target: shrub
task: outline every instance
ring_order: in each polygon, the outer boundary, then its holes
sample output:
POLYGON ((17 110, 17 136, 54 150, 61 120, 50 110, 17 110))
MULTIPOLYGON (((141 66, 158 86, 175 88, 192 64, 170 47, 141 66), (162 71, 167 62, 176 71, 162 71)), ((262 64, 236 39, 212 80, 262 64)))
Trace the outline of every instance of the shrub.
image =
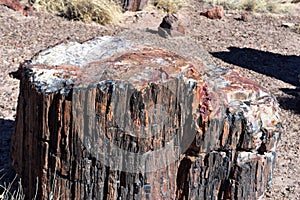
POLYGON ((291 7, 291 3, 287 1, 275 0, 204 0, 204 1, 212 4, 213 5, 220 5, 224 6, 225 9, 242 10, 257 12, 261 12, 280 13, 284 13, 289 11, 291 7))
MULTIPOLYGON (((295 29, 295 32, 300 34, 300 24, 298 24, 295 29)), ((300 81, 300 74, 299 76, 299 83, 300 81)))
POLYGON ((182 8, 188 5, 186 1, 184 0, 153 0, 152 3, 155 6, 160 9, 162 9, 167 12, 170 13, 176 13, 182 8))
POLYGON ((0 200, 23 200, 25 199, 25 195, 24 195, 20 179, 17 183, 19 185, 15 186, 14 186, 17 180, 17 176, 15 176, 15 178, 9 183, 4 182, 4 184, 0 184, 0 192, 1 190, 0 196, 0 200))
POLYGON ((103 24, 115 23, 119 21, 121 17, 122 9, 118 4, 113 1, 109 0, 34 0, 30 2, 38 10, 47 10, 47 11, 57 15, 62 16, 71 20, 80 20, 84 22, 90 22, 94 21, 98 23, 103 24))

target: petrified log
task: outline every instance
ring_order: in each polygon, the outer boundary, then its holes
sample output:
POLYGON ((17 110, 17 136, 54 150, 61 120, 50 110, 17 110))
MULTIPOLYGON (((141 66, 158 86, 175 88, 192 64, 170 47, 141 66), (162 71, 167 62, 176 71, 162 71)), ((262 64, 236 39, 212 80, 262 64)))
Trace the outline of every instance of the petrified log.
POLYGON ((128 11, 140 11, 144 9, 148 2, 148 0, 118 0, 118 3, 120 3, 123 9, 127 10, 128 11))
POLYGON ((19 2, 21 1, 15 0, 0 0, 0 5, 4 5, 16 11, 18 11, 22 12, 23 15, 27 15, 27 13, 30 8, 31 7, 24 6, 19 2))
POLYGON ((278 105, 273 96, 253 82, 240 76, 237 72, 213 67, 208 67, 198 61, 190 61, 172 52, 149 46, 141 46, 120 37, 101 37, 83 43, 65 42, 39 53, 29 61, 22 64, 14 75, 20 79, 20 93, 18 103, 15 132, 12 141, 11 153, 14 167, 22 179, 25 193, 31 198, 36 194, 38 199, 46 199, 50 197, 65 199, 258 199, 271 185, 276 146, 281 130, 278 105))

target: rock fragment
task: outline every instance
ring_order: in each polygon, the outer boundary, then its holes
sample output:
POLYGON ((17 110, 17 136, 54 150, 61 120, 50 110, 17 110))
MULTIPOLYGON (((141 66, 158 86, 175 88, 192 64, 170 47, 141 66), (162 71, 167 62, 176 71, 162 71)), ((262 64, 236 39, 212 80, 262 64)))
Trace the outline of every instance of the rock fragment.
POLYGON ((223 18, 225 14, 223 6, 218 6, 205 10, 199 14, 205 16, 211 19, 219 19, 223 18))
POLYGON ((20 11, 23 15, 27 15, 27 10, 28 12, 29 7, 26 7, 22 5, 19 1, 15 0, 0 0, 0 5, 4 5, 16 11, 20 11))
POLYGON ((185 33, 185 29, 183 24, 178 18, 175 14, 167 14, 163 19, 161 23, 158 28, 158 34, 161 36, 166 38, 170 36, 173 37, 179 36, 183 36, 185 33))
POLYGON ((293 24, 295 23, 285 22, 281 24, 282 27, 291 28, 295 27, 295 24, 293 24))

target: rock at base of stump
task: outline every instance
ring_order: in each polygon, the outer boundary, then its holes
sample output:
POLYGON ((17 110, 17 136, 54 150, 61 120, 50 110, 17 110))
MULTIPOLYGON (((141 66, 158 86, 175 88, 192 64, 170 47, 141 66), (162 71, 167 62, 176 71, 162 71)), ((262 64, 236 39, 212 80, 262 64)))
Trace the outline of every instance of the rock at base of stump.
POLYGON ((223 69, 205 66, 202 62, 188 60, 172 52, 155 47, 138 45, 121 37, 101 37, 83 43, 69 42, 63 43, 39 53, 29 61, 21 65, 15 76, 20 79, 20 88, 15 131, 12 141, 11 153, 14 167, 22 179, 25 193, 31 198, 35 195, 37 185, 37 199, 47 199, 51 195, 55 198, 66 199, 253 199, 258 199, 271 185, 276 146, 281 130, 278 105, 273 96, 253 82, 240 76, 237 72, 223 69))

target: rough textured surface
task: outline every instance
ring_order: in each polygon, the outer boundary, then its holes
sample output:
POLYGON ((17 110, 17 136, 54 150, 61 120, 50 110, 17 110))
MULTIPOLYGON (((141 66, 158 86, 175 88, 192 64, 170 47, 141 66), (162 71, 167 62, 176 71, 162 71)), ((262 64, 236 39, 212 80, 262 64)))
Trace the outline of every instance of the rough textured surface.
POLYGON ((16 11, 20 11, 20 12, 24 14, 22 15, 27 15, 27 11, 29 8, 30 7, 26 7, 22 5, 19 1, 15 0, 0 0, 0 5, 3 5, 8 7, 16 11))
POLYGON ((29 197, 34 197, 37 177, 39 181, 38 199, 46 199, 53 190, 54 196, 63 199, 116 199, 120 198, 157 199, 217 198, 242 199, 258 199, 271 185, 276 146, 281 132, 281 124, 279 118, 279 108, 275 99, 266 91, 253 82, 240 76, 237 72, 208 66, 197 60, 191 62, 176 54, 149 46, 139 46, 125 39, 117 37, 102 37, 80 44, 75 42, 63 43, 41 52, 20 67, 15 76, 19 78, 21 90, 19 98, 15 132, 12 143, 12 152, 13 166, 22 178, 24 188, 29 197), (52 189, 53 181, 57 187, 52 189))
POLYGON ((158 28, 158 34, 161 36, 166 38, 170 36, 174 37, 175 36, 183 36, 185 33, 185 29, 183 25, 175 14, 169 14, 164 17, 162 22, 161 23, 158 28))
MULTIPOLYGON (((180 17, 184 22, 188 22, 186 28, 186 37, 166 40, 156 36, 155 31, 149 32, 142 29, 156 30, 165 14, 158 11, 148 11, 136 13, 125 13, 127 17, 122 27, 133 29, 138 28, 136 40, 149 44, 154 43, 174 51, 181 50, 181 54, 185 53, 195 57, 203 57, 216 65, 235 69, 245 76, 255 81, 272 92, 279 101, 282 112, 283 126, 285 134, 282 134, 281 141, 277 149, 277 157, 274 172, 272 192, 267 195, 264 199, 300 199, 300 191, 299 143, 300 99, 295 93, 296 85, 291 84, 286 78, 295 78, 300 72, 290 66, 299 58, 300 35, 295 33, 293 29, 281 27, 284 22, 299 23, 299 3, 294 6, 298 8, 297 16, 271 16, 267 14, 257 14, 249 13, 249 22, 235 20, 241 14, 226 10, 226 16, 220 20, 211 20, 199 15, 203 8, 199 1, 194 1, 193 5, 194 9, 187 9, 180 12, 185 17, 180 17), (204 51, 215 52, 230 52, 232 57, 236 54, 227 49, 232 46, 239 47, 236 52, 243 53, 236 57, 236 62, 227 61, 211 56, 204 51), (242 51, 245 47, 256 51, 242 51), (264 66, 267 62, 276 64, 271 66, 264 66), (203 46, 196 48, 196 44, 203 46), (253 66, 253 57, 256 61, 253 66), (278 72, 281 76, 275 76, 278 72), (190 39, 195 38, 196 42, 190 39)), ((37 52, 63 40, 74 39, 83 41, 96 36, 114 34, 122 30, 118 27, 105 27, 95 24, 85 24, 81 22, 70 21, 45 13, 34 12, 25 17, 19 12, 15 12, 4 6, 0 6, 0 57, 0 78, 1 82, 0 93, 0 117, 3 121, 1 125, 1 140, 3 145, 1 153, 2 161, 1 166, 10 166, 10 161, 6 159, 8 155, 10 139, 13 129, 19 85, 18 81, 9 77, 8 73, 17 69, 20 63, 31 58, 37 52)), ((10 171, 0 171, 2 177, 2 173, 11 173, 10 171)), ((135 40, 135 35, 128 35, 135 40)), ((1 183, 6 180, 0 179, 1 183)))
POLYGON ((118 0, 118 3, 119 1, 122 7, 123 8, 128 11, 140 11, 144 9, 148 2, 148 0, 118 0))
POLYGON ((218 6, 211 8, 207 10, 202 11, 200 14, 207 17, 211 19, 220 19, 224 17, 225 13, 224 8, 221 6, 218 6))

